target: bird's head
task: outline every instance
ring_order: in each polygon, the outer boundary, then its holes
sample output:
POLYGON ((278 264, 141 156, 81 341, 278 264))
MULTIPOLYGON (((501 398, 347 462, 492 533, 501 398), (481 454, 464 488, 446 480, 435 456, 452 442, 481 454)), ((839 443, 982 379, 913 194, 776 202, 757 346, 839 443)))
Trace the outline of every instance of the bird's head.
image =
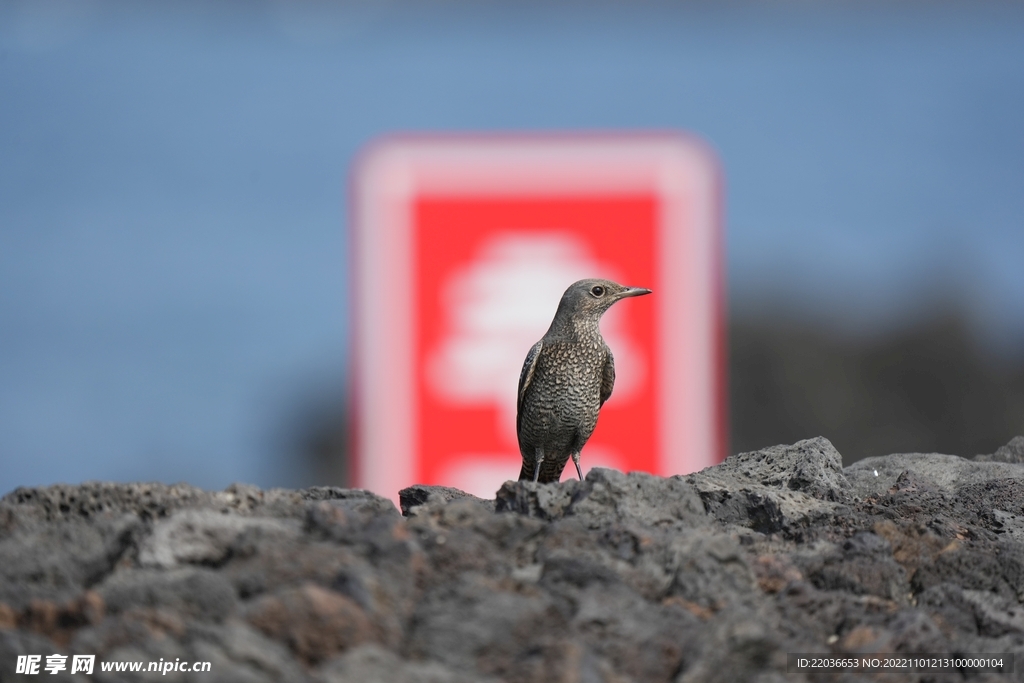
POLYGON ((567 315, 574 318, 581 317, 598 318, 616 302, 625 298, 651 294, 651 289, 624 286, 606 279, 584 279, 571 284, 561 298, 556 316, 567 315))

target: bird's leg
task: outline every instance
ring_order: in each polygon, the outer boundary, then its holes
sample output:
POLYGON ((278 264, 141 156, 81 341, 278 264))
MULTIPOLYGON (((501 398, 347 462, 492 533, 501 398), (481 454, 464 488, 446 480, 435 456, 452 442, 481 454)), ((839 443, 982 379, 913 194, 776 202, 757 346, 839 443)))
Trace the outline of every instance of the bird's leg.
POLYGON ((579 478, 582 482, 583 478, 580 465, 580 451, 575 451, 571 453, 572 459, 576 468, 579 478))
POLYGON ((535 466, 533 480, 534 483, 538 482, 540 469, 542 463, 544 459, 544 453, 543 448, 539 447, 536 450, 535 466))

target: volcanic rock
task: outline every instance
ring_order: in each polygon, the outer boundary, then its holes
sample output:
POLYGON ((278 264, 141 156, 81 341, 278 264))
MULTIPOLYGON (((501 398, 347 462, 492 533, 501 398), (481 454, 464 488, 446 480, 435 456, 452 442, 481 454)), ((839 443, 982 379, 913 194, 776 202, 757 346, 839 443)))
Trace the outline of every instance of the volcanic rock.
POLYGON ((18 489, 0 499, 0 681, 37 680, 14 672, 18 655, 95 654, 93 676, 61 674, 65 679, 107 681, 152 680, 154 673, 102 670, 105 663, 210 662, 208 672, 169 671, 164 680, 455 683, 474 681, 657 682, 880 680, 960 681, 1023 680, 1024 674, 951 669, 933 672, 789 672, 789 655, 1024 654, 1024 438, 1018 437, 995 453, 970 459, 938 454, 900 454, 868 458, 843 469, 841 456, 824 437, 742 453, 695 474, 667 478, 595 468, 584 480, 550 484, 508 481, 487 501, 447 487, 415 486, 400 492, 401 512, 388 500, 365 491, 325 487, 295 491, 236 485, 218 493, 181 485, 95 483, 18 489))

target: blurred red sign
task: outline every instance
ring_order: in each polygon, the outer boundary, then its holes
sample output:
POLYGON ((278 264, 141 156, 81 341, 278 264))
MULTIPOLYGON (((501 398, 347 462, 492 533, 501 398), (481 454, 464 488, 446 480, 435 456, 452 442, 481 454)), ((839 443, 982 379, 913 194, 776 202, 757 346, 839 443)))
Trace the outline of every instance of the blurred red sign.
MULTIPOLYGON (((416 483, 452 486, 489 498, 505 480, 517 478, 520 465, 515 429, 517 381, 526 352, 547 330, 564 289, 579 278, 600 277, 655 290, 653 295, 618 303, 602 319, 602 332, 616 359, 617 384, 580 459, 585 471, 595 465, 667 475, 694 471, 719 461, 725 450, 719 174, 714 157, 703 144, 682 135, 638 135, 396 137, 372 145, 357 163, 354 186, 355 364, 355 445, 352 484, 396 499, 398 489, 416 483)), ((576 475, 569 466, 562 478, 576 475)))

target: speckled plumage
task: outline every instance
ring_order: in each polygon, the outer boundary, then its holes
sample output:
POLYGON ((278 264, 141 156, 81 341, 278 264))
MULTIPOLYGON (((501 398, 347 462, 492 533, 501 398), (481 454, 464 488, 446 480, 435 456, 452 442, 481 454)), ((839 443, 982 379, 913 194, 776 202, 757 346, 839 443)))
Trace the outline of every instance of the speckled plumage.
POLYGON ((529 350, 520 376, 517 409, 517 435, 523 463, 518 479, 557 483, 568 459, 572 457, 580 477, 579 454, 595 428, 600 408, 611 395, 615 378, 613 355, 600 333, 599 322, 604 312, 622 298, 650 294, 650 289, 623 286, 608 280, 588 279, 573 283, 563 295, 551 325, 544 337, 529 350))

